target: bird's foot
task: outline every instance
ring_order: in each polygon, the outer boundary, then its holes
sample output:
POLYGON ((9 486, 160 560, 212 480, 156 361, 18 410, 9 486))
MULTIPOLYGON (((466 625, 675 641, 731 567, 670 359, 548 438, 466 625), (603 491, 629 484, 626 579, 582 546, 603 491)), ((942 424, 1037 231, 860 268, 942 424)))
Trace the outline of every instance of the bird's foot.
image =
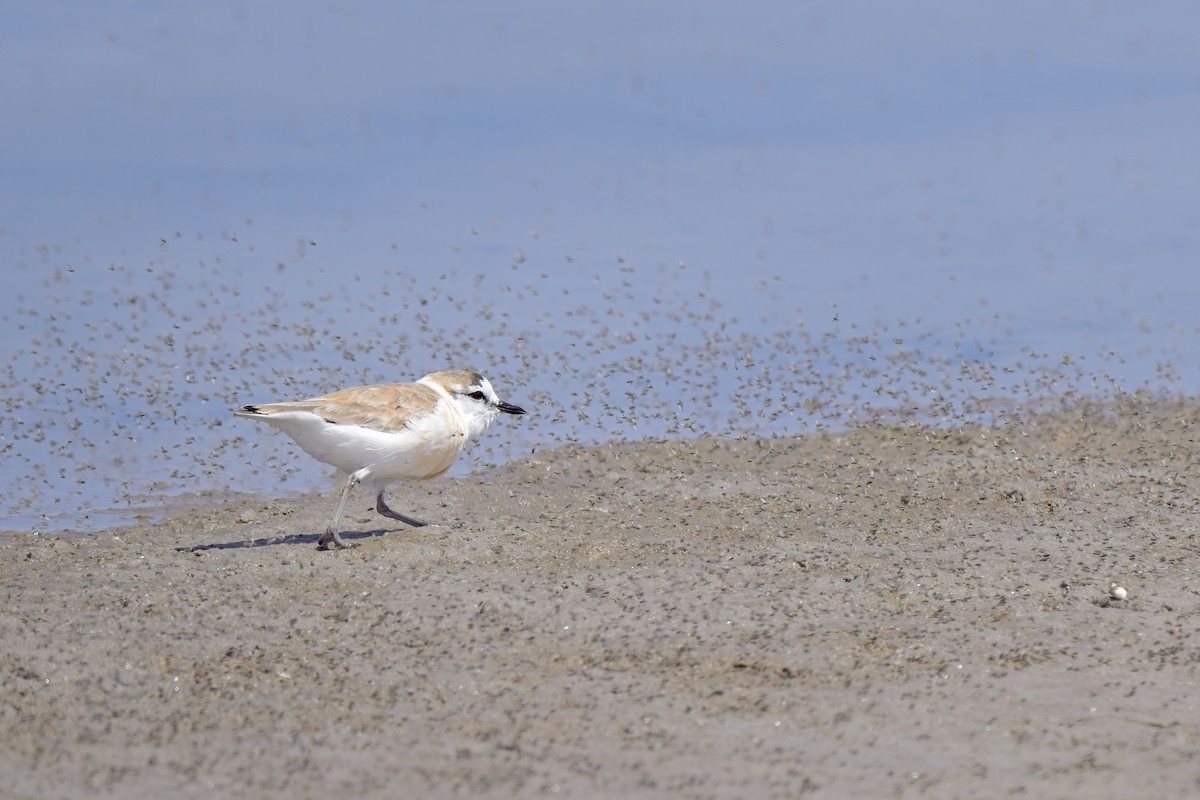
POLYGON ((352 545, 343 540, 337 531, 330 529, 325 532, 318 540, 318 550, 328 550, 331 542, 337 549, 349 549, 352 545))
POLYGON ((411 526, 418 527, 426 526, 428 523, 403 514, 395 511, 388 506, 385 500, 383 492, 381 490, 377 495, 377 500, 376 509, 378 513, 386 517, 403 522, 411 526))

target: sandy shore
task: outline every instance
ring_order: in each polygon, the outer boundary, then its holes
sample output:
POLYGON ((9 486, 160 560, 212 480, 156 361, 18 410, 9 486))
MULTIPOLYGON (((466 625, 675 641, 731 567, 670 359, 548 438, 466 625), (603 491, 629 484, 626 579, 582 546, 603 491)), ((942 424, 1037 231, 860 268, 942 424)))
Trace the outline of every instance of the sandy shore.
POLYGON ((279 502, 240 500, 169 522, 86 536, 20 537, 0 550, 4 592, 0 768, 6 797, 697 797, 1176 797, 1200 794, 1200 581, 1195 574, 1200 407, 1132 401, 1122 408, 1083 408, 990 430, 865 429, 793 440, 680 442, 549 451, 494 472, 393 491, 394 505, 441 524, 401 529, 369 511, 370 498, 356 495, 343 522, 356 549, 318 553, 313 546, 336 500, 332 494, 279 502), (1128 589, 1124 601, 1109 596, 1114 581, 1128 589))

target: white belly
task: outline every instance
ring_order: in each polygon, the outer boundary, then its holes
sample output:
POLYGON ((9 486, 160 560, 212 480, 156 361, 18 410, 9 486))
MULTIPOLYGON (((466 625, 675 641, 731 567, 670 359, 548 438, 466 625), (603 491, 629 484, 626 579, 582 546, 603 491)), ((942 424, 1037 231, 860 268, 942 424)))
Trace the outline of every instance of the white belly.
POLYGON ((382 432, 352 424, 333 424, 307 411, 289 411, 256 418, 267 422, 283 430, 309 455, 346 473, 351 473, 367 470, 362 479, 381 485, 399 479, 426 479, 441 475, 453 464, 468 442, 466 431, 447 415, 437 414, 427 417, 410 427, 396 432, 382 432))

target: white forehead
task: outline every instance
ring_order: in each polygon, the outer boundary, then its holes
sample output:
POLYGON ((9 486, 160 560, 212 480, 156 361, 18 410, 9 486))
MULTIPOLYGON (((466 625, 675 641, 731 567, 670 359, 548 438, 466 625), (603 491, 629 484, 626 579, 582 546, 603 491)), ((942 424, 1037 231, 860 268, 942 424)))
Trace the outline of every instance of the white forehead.
POLYGON ((480 390, 490 399, 497 400, 497 396, 490 382, 487 378, 480 376, 478 384, 480 390))
POLYGON ((479 374, 461 370, 434 373, 426 376, 423 381, 436 383, 452 394, 459 395, 466 395, 476 391, 481 391, 491 402, 498 402, 498 398, 490 381, 485 377, 479 374))

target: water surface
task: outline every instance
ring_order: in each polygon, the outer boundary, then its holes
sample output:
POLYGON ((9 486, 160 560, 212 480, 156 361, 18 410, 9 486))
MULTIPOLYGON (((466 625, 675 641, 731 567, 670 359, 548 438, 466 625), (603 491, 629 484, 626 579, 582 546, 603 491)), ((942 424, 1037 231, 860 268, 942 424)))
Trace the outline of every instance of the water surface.
POLYGON ((152 10, 131 2, 64 11, 34 4, 10 11, 0 42, 0 94, 11 114, 0 134, 0 250, 3 401, 0 526, 14 530, 94 530, 199 493, 300 491, 330 485, 330 474, 277 433, 228 416, 241 403, 309 396, 351 384, 403 380, 451 366, 475 366, 532 415, 496 425, 454 474, 566 442, 689 435, 790 435, 877 418, 955 425, 1086 395, 1196 392, 1197 201, 1200 66, 1192 56, 1200 12, 1184 2, 1137 8, 1095 2, 974 7, 761 3, 722 8, 670 2, 653 4, 389 7, 266 3, 152 10))

